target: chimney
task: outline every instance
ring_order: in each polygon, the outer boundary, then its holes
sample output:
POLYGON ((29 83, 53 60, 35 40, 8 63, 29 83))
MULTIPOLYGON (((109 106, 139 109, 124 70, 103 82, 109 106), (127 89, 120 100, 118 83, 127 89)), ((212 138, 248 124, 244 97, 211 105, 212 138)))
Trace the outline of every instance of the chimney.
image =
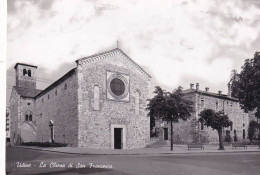
POLYGON ((207 93, 209 90, 209 88, 207 87, 205 89, 207 93))
POLYGON ((199 83, 196 83, 196 89, 198 92, 199 88, 199 83))
POLYGON ((194 85, 193 83, 190 83, 190 89, 193 89, 194 85))
POLYGON ((230 98, 231 94, 231 85, 232 84, 228 83, 228 95, 230 98))
POLYGON ((220 91, 218 91, 219 95, 221 95, 222 91, 218 90, 220 91))

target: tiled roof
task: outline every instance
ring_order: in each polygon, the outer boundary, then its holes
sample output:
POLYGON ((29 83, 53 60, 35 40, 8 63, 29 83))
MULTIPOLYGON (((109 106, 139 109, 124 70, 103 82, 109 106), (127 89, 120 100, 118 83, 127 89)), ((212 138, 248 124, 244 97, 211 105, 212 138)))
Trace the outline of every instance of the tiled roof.
POLYGON ((26 66, 33 67, 37 68, 38 67, 33 65, 22 63, 15 63, 17 64, 13 67, 16 69, 18 65, 22 65, 26 66))
POLYGON ((194 93, 199 93, 204 95, 213 96, 218 98, 227 99, 235 101, 238 101, 238 99, 233 97, 231 97, 225 94, 211 93, 213 92, 204 91, 193 89, 187 89, 183 90, 184 95, 185 94, 194 93))
POLYGON ((64 75, 59 79, 57 80, 45 89, 43 90, 34 97, 36 98, 40 97, 51 90, 56 87, 72 75, 76 72, 76 68, 74 68, 72 69, 64 75))
POLYGON ((13 88, 15 89, 20 96, 25 97, 33 98, 43 90, 33 89, 31 89, 27 88, 14 86, 13 88))

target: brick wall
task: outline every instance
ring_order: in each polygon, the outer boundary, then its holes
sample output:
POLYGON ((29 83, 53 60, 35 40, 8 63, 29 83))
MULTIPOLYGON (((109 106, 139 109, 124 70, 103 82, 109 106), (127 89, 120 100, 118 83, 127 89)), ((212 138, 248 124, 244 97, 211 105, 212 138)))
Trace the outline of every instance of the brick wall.
POLYGON ((21 97, 19 107, 20 105, 20 126, 21 138, 21 142, 32 142, 36 141, 36 121, 37 117, 35 113, 35 100, 32 98, 27 98, 21 97), (32 116, 32 121, 27 121, 25 120, 26 114, 29 114, 29 112, 32 116))
POLYGON ((136 67, 119 54, 113 54, 103 59, 96 61, 83 63, 79 62, 77 69, 78 73, 78 98, 79 104, 78 108, 79 120, 79 146, 91 148, 112 148, 112 134, 111 136, 112 125, 121 125, 125 127, 126 138, 126 142, 124 146, 126 149, 133 148, 139 148, 144 147, 149 143, 150 131, 149 133, 150 121, 145 110, 146 100, 148 98, 149 88, 149 80, 143 75, 140 72, 136 67), (127 102, 112 100, 108 100, 106 95, 107 91, 106 90, 107 85, 106 78, 107 71, 114 72, 118 72, 129 76, 130 86, 129 90, 130 96, 130 100, 127 102), (94 86, 99 85, 100 94, 100 98, 99 100, 100 106, 99 110, 94 110, 94 86), (139 108, 139 114, 135 114, 135 93, 137 89, 140 93, 139 108))
POLYGON ((20 134, 18 126, 19 125, 18 120, 19 122, 19 115, 18 117, 19 111, 20 95, 13 89, 11 94, 10 101, 10 139, 11 145, 16 145, 20 142, 19 141, 20 134))
POLYGON ((54 124, 54 128, 55 142, 66 143, 70 146, 77 146, 78 129, 77 106, 78 105, 77 98, 77 80, 76 73, 69 77, 61 83, 49 90, 41 96, 37 97, 36 102, 36 110, 35 110, 37 130, 37 141, 42 142, 49 142, 51 138, 51 133, 49 123, 52 120, 54 124), (64 87, 66 83, 66 88, 64 87))

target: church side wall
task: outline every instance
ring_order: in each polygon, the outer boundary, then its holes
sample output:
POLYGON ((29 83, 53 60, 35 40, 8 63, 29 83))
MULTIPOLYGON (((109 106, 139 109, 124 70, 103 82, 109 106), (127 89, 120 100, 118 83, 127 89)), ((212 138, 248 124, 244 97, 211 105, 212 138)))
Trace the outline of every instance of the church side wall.
POLYGON ((20 134, 18 126, 19 124, 19 109, 20 97, 18 93, 13 89, 12 92, 10 100, 10 142, 12 146, 15 145, 19 144, 19 140, 20 134))
POLYGON ((80 87, 78 92, 79 102, 79 147, 115 149, 112 146, 112 137, 111 130, 113 130, 112 125, 119 125, 125 127, 126 138, 125 149, 136 148, 141 148, 149 144, 150 138, 150 121, 145 110, 146 100, 148 98, 149 88, 149 81, 144 78, 137 70, 126 63, 124 59, 115 55, 111 58, 107 58, 96 62, 87 63, 83 65, 78 65, 78 82, 80 87), (107 71, 123 73, 129 76, 130 85, 129 90, 130 96, 130 100, 127 102, 112 100, 108 100, 106 94, 107 83, 106 81, 107 71), (95 85, 99 86, 99 93, 100 97, 99 102, 99 110, 94 110, 94 87, 95 85), (139 108, 140 114, 135 114, 135 92, 140 91, 139 108))
POLYGON ((36 123, 37 127, 37 141, 42 142, 49 142, 51 139, 51 131, 48 123, 52 120, 54 124, 54 128, 55 142, 66 143, 70 146, 77 146, 78 129, 77 106, 78 105, 77 98, 77 82, 76 73, 75 73, 69 77, 61 83, 52 89, 36 99, 36 113, 37 119, 36 123))

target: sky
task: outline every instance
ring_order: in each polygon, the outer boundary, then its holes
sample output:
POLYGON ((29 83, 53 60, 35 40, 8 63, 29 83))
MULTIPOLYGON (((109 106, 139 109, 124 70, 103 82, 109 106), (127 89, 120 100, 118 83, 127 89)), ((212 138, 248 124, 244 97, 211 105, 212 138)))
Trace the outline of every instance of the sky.
POLYGON ((252 58, 255 52, 260 50, 260 2, 256 0, 213 0, 209 1, 197 0, 166 0, 162 1, 156 0, 73 0, 7 0, 7 103, 9 103, 11 88, 14 84, 14 65, 18 62, 32 64, 38 66, 37 73, 38 81, 37 89, 43 89, 76 66, 75 60, 87 56, 115 48, 119 42, 118 47, 122 50, 152 76, 151 85, 151 93, 157 84, 170 92, 181 85, 184 89, 189 88, 190 83, 200 83, 200 89, 207 87, 213 92, 221 91, 227 94, 227 84, 233 69, 240 71, 245 59, 252 58))

